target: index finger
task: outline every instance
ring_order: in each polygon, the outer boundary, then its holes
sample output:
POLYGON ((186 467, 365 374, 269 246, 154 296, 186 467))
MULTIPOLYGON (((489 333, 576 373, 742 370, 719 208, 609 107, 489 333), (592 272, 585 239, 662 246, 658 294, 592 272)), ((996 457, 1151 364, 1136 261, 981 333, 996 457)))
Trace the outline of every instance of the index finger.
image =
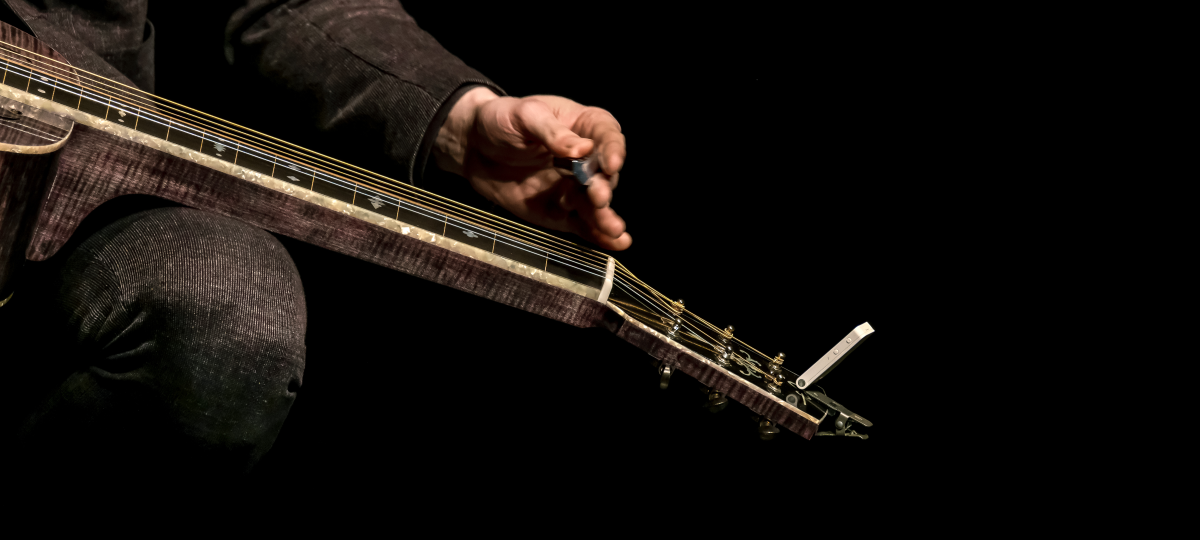
POLYGON ((595 144, 594 151, 600 158, 600 165, 603 171, 610 176, 614 176, 622 168, 626 155, 626 142, 625 137, 621 132, 620 125, 612 114, 605 110, 597 107, 587 107, 580 115, 574 124, 575 132, 584 137, 592 139, 595 144))

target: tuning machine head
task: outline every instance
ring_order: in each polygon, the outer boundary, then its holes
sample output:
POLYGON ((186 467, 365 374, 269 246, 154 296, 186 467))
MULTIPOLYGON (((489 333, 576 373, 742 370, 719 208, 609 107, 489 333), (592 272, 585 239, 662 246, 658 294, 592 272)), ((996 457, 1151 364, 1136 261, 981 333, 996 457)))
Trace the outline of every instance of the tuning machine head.
POLYGON ((659 387, 664 390, 668 388, 671 376, 673 372, 671 367, 664 362, 659 367, 659 372, 660 380, 659 387))
POLYGON ((758 422, 758 431, 760 439, 766 441, 772 440, 780 431, 780 430, 776 423, 769 420, 764 417, 759 417, 758 422))
POLYGON ((783 386, 786 384, 784 378, 782 367, 785 355, 781 352, 768 362, 766 375, 767 387, 770 391, 777 394, 782 393, 783 386))
POLYGON ((732 363, 730 359, 733 353, 733 347, 732 343, 734 327, 730 324, 726 329, 718 333, 718 343, 714 351, 714 360, 723 367, 731 367, 732 363))
POLYGON ((711 388, 706 391, 708 400, 706 406, 710 412, 715 413, 725 409, 728 404, 728 398, 724 393, 711 388))
POLYGON ((683 320, 682 315, 685 310, 683 299, 679 299, 671 304, 669 308, 671 315, 670 317, 661 317, 663 323, 667 325, 668 329, 666 334, 668 338, 675 339, 682 325, 683 320))

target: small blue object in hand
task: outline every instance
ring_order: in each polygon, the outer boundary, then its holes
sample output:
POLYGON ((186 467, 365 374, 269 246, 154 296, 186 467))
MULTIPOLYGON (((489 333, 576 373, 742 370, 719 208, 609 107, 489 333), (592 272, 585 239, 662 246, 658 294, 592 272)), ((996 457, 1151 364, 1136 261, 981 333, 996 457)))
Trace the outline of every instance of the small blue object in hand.
POLYGON ((555 157, 553 161, 555 167, 570 171, 578 179, 581 184, 586 185, 590 182, 591 178, 599 169, 598 161, 593 155, 582 158, 563 158, 555 157))

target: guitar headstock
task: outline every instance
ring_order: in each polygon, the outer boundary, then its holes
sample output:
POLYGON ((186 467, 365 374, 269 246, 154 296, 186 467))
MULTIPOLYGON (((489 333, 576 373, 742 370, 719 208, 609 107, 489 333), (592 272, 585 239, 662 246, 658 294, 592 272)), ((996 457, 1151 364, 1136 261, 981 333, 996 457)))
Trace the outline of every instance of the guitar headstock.
POLYGON ((607 300, 608 306, 626 320, 618 335, 649 353, 658 363, 660 388, 666 388, 675 372, 680 371, 695 378, 708 389, 710 410, 716 411, 723 408, 729 399, 739 402, 761 416, 759 432, 763 439, 770 439, 783 427, 805 438, 815 435, 869 437, 852 429, 854 423, 870 428, 872 423, 829 397, 815 385, 875 331, 868 323, 861 324, 840 340, 814 363, 808 364, 788 360, 784 354, 766 355, 737 338, 734 326, 718 327, 691 313, 683 300, 668 300, 621 267, 614 277, 611 293, 607 300), (832 430, 817 432, 818 426, 828 421, 833 426, 832 430))

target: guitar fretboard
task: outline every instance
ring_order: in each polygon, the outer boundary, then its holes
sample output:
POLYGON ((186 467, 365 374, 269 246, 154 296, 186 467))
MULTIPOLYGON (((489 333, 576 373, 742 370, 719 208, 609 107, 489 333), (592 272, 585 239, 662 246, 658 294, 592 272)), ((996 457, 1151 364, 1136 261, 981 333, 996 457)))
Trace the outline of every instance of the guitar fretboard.
POLYGON ((480 220, 441 211, 433 205, 404 196, 401 189, 390 187, 380 181, 368 182, 335 173, 327 167, 270 150, 224 131, 206 129, 172 115, 164 114, 161 107, 72 82, 52 69, 38 69, 34 60, 23 62, 9 58, 0 58, 0 66, 3 70, 1 84, 85 114, 95 119, 114 123, 168 143, 217 159, 398 221, 595 289, 601 289, 605 276, 604 263, 575 257, 560 247, 502 232, 480 220))

